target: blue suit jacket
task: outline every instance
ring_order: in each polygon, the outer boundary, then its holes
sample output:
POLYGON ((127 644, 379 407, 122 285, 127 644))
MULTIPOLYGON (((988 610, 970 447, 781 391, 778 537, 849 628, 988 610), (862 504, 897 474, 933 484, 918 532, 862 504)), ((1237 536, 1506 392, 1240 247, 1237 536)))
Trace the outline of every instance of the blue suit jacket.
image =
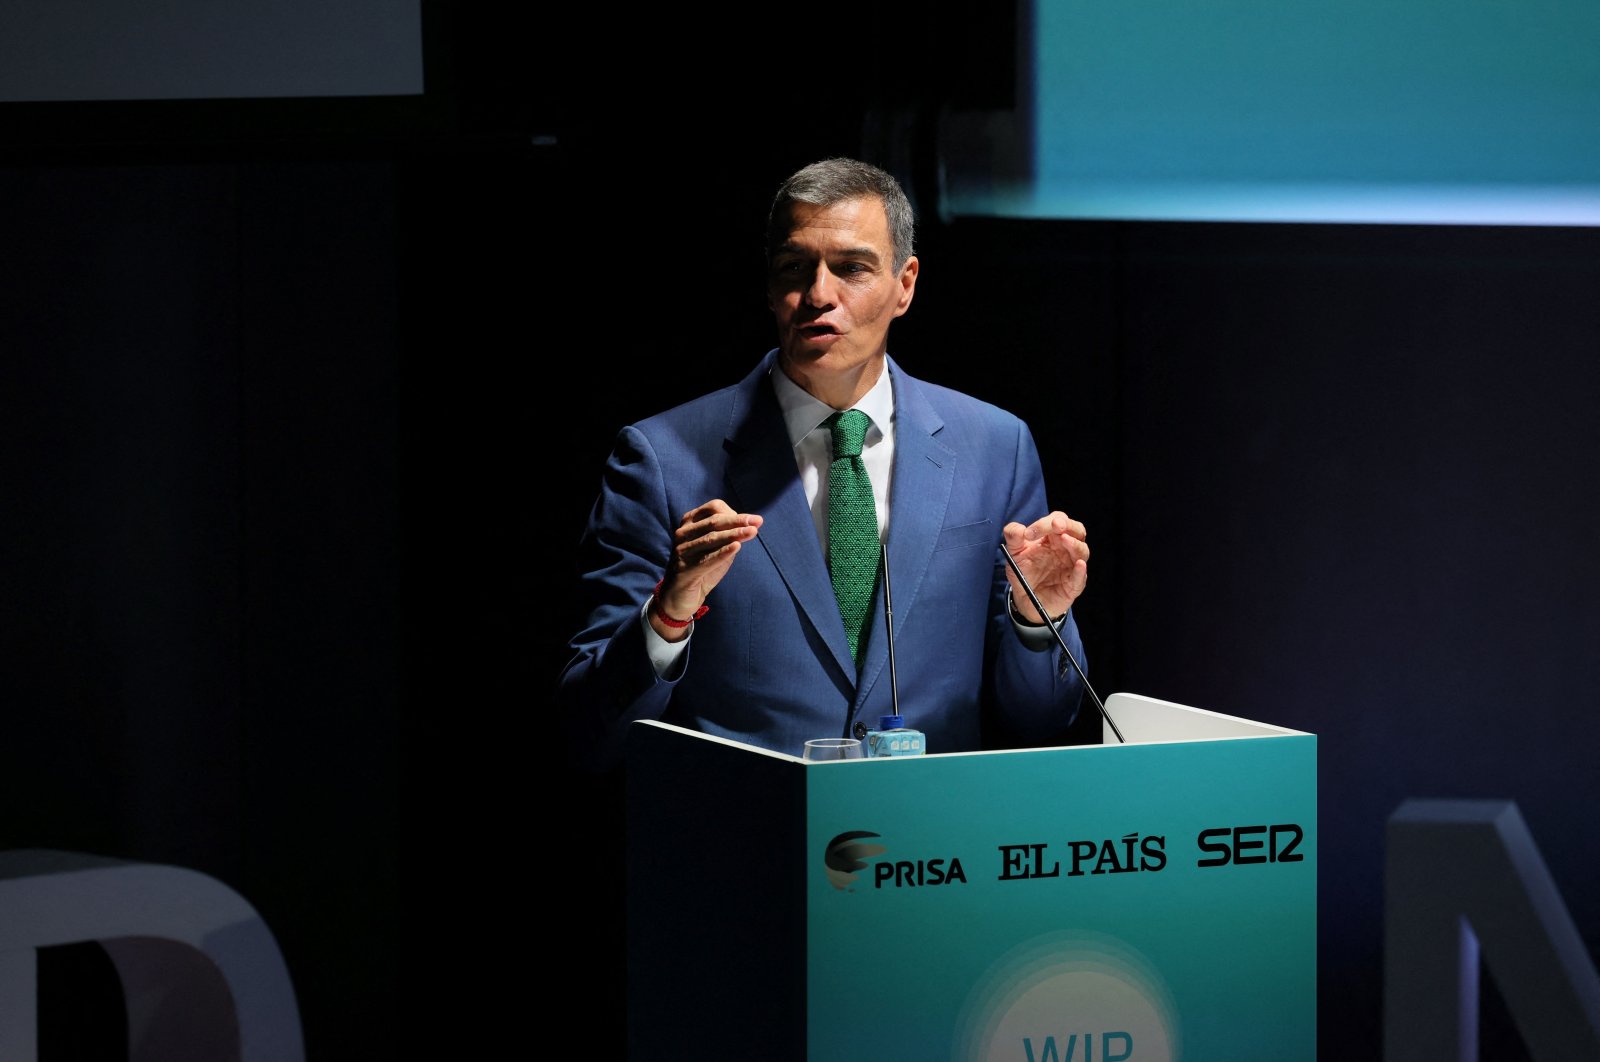
MULTIPOLYGON (((740 383, 621 429, 580 547, 585 617, 559 684, 562 706, 578 756, 600 767, 617 761, 629 722, 655 718, 798 756, 806 739, 848 733, 858 718, 874 726, 892 703, 881 584, 859 671, 851 659, 828 572, 768 372, 777 370, 773 351, 740 383), (658 678, 646 652, 639 610, 661 576, 681 514, 713 498, 765 518, 756 540, 745 545, 707 601, 711 611, 697 622, 677 680, 658 678)), ((931 753, 1058 743, 1077 710, 1083 684, 1056 648, 1034 649, 1019 638, 1007 612, 1001 528, 1010 519, 1028 523, 1050 512, 1036 448, 1026 425, 1011 414, 969 396, 909 377, 889 360, 895 403, 895 453, 888 544, 900 709, 908 726, 924 731, 931 753)), ((1084 657, 1071 616, 1061 629, 1079 662, 1084 657)))

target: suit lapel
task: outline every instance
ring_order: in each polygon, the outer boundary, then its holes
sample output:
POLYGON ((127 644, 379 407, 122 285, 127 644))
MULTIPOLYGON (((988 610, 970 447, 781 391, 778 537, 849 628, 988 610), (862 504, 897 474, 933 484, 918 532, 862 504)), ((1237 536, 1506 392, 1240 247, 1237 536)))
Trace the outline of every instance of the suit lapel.
POLYGON ((779 575, 821 640, 828 646, 839 669, 853 687, 856 673, 826 565, 819 546, 815 525, 798 476, 794 454, 767 372, 774 362, 770 356, 740 385, 725 444, 729 453, 729 481, 733 503, 738 510, 762 514, 764 520, 756 540, 771 559, 779 575))

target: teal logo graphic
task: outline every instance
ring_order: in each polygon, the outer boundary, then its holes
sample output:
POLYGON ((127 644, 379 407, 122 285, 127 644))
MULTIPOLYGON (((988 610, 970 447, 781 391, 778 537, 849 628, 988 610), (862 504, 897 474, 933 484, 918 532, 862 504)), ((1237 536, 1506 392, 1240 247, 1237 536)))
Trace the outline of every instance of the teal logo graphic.
POLYGON ((858 874, 868 866, 867 861, 885 852, 888 848, 881 844, 871 843, 868 839, 879 838, 878 834, 866 831, 849 831, 836 836, 828 842, 824 856, 824 866, 829 881, 836 890, 846 890, 855 883, 858 874))
POLYGON ((1177 1009, 1162 976, 1146 958, 1124 942, 1103 934, 1058 932, 1031 939, 1000 958, 972 988, 958 1020, 956 1057, 996 1062, 1179 1062, 1180 1030, 1177 1009))

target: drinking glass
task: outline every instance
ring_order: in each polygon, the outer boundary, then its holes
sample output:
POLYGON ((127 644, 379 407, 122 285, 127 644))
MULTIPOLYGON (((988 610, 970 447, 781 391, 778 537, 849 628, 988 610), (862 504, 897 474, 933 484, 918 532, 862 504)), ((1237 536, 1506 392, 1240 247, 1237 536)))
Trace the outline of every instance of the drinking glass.
POLYGON ((808 740, 804 746, 803 759, 809 762, 823 762, 863 758, 862 742, 858 739, 837 737, 808 740))

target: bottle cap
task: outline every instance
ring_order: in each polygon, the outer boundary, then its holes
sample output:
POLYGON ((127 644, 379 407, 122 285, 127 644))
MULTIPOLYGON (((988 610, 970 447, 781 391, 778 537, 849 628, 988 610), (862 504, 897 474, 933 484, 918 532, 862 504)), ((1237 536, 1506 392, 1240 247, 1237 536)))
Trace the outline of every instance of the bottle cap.
POLYGON ((905 729, 904 719, 902 715, 881 715, 879 730, 905 729))

